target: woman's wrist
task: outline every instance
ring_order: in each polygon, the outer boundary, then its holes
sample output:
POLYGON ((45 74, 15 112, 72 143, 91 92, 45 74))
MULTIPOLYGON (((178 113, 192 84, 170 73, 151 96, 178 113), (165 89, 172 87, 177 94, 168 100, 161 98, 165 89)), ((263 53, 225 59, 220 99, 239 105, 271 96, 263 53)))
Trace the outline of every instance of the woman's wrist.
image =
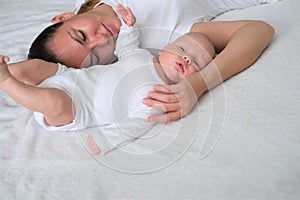
POLYGON ((194 91, 195 94, 197 98, 198 98, 204 94, 208 89, 207 84, 206 85, 205 81, 202 76, 201 73, 196 73, 194 74, 193 74, 187 77, 187 80, 194 91))

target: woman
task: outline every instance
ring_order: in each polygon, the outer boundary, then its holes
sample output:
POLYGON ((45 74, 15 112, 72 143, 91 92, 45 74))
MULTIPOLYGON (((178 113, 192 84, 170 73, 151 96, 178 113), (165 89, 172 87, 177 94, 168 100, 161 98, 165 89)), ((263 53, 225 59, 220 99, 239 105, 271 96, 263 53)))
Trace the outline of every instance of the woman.
MULTIPOLYGON (((186 31, 202 33, 210 39, 219 55, 203 70, 199 73, 189 76, 187 81, 182 81, 177 84, 168 86, 162 85, 158 85, 154 87, 154 92, 149 92, 149 98, 144 99, 143 103, 149 106, 165 111, 165 114, 152 116, 148 119, 151 121, 173 121, 188 114, 196 103, 198 98, 208 90, 214 87, 229 78, 245 69, 255 62, 270 42, 274 33, 274 29, 269 25, 262 21, 253 21, 247 20, 224 22, 196 22, 202 20, 210 14, 210 11, 205 11, 207 2, 201 1, 180 1, 182 0, 169 1, 153 0, 145 2, 138 0, 133 0, 128 2, 128 4, 136 15, 138 27, 141 27, 141 48, 159 49, 164 45, 186 31), (206 13, 200 16, 199 13, 206 13)), ((120 21, 112 8, 118 3, 128 5, 121 0, 111 1, 107 1, 86 12, 79 15, 72 13, 64 13, 53 18, 52 20, 55 24, 42 33, 34 42, 30 50, 29 58, 39 58, 53 62, 59 62, 71 67, 86 67, 93 64, 103 64, 115 61, 115 57, 113 53, 115 45, 115 39, 120 29, 120 21), (43 38, 45 34, 51 37, 43 38)), ((255 5, 251 0, 248 5, 231 5, 227 7, 223 5, 219 8, 219 12, 255 5)))

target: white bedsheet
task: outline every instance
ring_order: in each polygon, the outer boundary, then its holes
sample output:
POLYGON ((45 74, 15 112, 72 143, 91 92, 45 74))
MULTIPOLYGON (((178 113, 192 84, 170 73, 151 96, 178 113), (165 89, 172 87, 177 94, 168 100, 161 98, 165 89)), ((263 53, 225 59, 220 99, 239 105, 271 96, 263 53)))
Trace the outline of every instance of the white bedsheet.
MULTIPOLYGON (((220 16, 214 20, 263 19, 275 27, 276 35, 272 43, 259 60, 250 68, 226 82, 202 97, 197 106, 190 115, 180 121, 161 127, 163 134, 155 134, 161 130, 157 130, 121 150, 113 152, 104 158, 92 157, 87 151, 80 137, 96 129, 89 129, 79 133, 74 132, 66 133, 48 132, 39 127, 32 117, 32 112, 18 105, 0 90, 0 199, 231 199, 300 199, 300 93, 300 54, 298 50, 300 43, 299 39, 300 33, 299 15, 300 2, 296 0, 283 0, 283 1, 252 8, 230 12, 220 16)), ((9 55, 13 63, 25 59, 28 48, 33 39, 42 28, 49 24, 49 19, 56 14, 68 10, 73 10, 76 1, 40 1, 30 0, 16 1, 2 0, 0 10, 0 54, 9 55)))

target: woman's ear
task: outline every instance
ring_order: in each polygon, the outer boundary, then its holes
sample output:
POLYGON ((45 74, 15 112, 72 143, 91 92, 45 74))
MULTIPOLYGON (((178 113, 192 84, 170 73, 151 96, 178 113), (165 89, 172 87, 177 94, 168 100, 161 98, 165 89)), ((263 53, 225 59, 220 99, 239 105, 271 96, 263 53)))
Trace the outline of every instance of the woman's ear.
POLYGON ((53 23, 56 23, 64 21, 76 15, 75 14, 74 12, 65 12, 63 13, 62 13, 58 15, 57 15, 51 19, 52 24, 53 23))

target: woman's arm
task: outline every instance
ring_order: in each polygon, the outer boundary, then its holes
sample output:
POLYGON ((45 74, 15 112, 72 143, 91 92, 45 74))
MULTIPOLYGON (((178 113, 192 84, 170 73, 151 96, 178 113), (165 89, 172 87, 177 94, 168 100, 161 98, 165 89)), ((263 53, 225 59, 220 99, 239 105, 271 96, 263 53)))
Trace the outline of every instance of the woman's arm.
MULTIPOLYGON (((216 49, 216 52, 220 54, 213 60, 213 61, 221 75, 223 80, 226 80, 236 74, 242 71, 247 68, 257 60, 270 42, 274 34, 274 28, 268 24, 262 21, 241 20, 241 21, 222 22, 218 22, 198 23, 193 26, 191 30, 193 32, 199 32, 205 34, 213 43, 216 49)), ((209 67, 202 71, 201 75, 207 80, 209 84, 209 88, 213 87, 217 85, 214 80, 211 80, 210 73, 210 69, 209 67)))
POLYGON ((11 75, 8 69, 6 62, 8 61, 8 57, 0 56, 0 89, 5 92, 18 103, 27 108, 34 111, 43 113, 45 117, 45 121, 52 126, 59 126, 68 124, 73 121, 73 104, 71 98, 64 92, 58 89, 52 88, 39 88, 25 84, 26 83, 21 82, 11 75))
POLYGON ((244 70, 256 61, 270 42, 274 34, 274 29, 268 24, 262 21, 246 20, 239 21, 217 22, 198 23, 194 24, 190 32, 199 32, 205 35, 211 40, 214 45, 216 50, 219 54, 215 58, 208 66, 199 73, 192 75, 186 79, 189 81, 182 81, 175 85, 168 86, 158 85, 154 87, 155 92, 150 92, 149 95, 150 98, 143 100, 146 105, 158 108, 166 112, 164 115, 149 116, 149 121, 160 121, 165 120, 170 121, 174 121, 188 114, 191 110, 200 96, 208 90, 216 86, 225 80, 244 70))
POLYGON ((27 108, 34 111, 39 112, 44 114, 45 120, 48 125, 53 126, 60 126, 68 124, 72 122, 73 120, 72 100, 66 93, 60 90, 53 88, 38 88, 33 86, 27 85, 15 79, 14 77, 9 77, 1 87, 1 89, 5 92, 18 103, 27 108))
POLYGON ((8 67, 10 72, 15 78, 24 83, 31 85, 37 85, 39 84, 46 79, 56 74, 58 67, 58 65, 53 63, 48 62, 38 59, 31 59, 33 60, 28 60, 20 62, 9 64, 8 67))

